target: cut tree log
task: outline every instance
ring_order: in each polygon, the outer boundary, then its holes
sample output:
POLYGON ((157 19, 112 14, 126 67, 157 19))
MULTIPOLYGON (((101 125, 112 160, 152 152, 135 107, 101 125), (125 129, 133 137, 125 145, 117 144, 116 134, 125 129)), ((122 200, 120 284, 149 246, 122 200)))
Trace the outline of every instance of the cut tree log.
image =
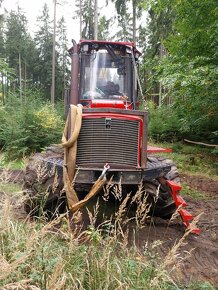
POLYGON ((185 142, 194 144, 201 145, 209 147, 218 147, 218 145, 213 144, 209 144, 201 142, 197 142, 186 139, 184 139, 185 142))

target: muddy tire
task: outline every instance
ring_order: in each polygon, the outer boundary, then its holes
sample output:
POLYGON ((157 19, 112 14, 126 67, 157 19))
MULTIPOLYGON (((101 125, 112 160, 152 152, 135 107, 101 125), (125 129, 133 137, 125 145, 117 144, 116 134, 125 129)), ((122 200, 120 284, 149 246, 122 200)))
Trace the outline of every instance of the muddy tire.
MULTIPOLYGON (((146 182, 144 185, 144 189, 148 195, 149 202, 151 203, 150 215, 160 217, 164 219, 170 219, 173 214, 176 210, 176 206, 172 197, 172 195, 170 189, 166 186, 161 184, 158 179, 155 179, 150 182, 146 182)), ((180 180, 178 171, 176 166, 175 165, 172 160, 166 158, 160 157, 149 156, 148 159, 148 166, 151 167, 159 164, 160 165, 166 164, 171 166, 171 170, 165 175, 165 179, 173 181, 179 184, 180 184, 180 180)))
POLYGON ((66 209, 66 197, 63 191, 62 171, 61 166, 57 166, 57 164, 63 162, 63 150, 56 146, 51 146, 43 153, 37 153, 30 157, 28 164, 25 171, 24 180, 23 190, 26 195, 26 199, 24 203, 24 207, 26 212, 31 216, 44 216, 49 219, 50 219, 65 211, 66 209))

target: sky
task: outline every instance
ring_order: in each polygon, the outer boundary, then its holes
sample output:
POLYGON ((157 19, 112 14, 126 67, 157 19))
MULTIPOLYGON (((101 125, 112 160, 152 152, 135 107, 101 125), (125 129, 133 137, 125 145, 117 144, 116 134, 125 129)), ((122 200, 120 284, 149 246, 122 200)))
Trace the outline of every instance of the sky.
MULTIPOLYGON (((37 22, 36 20, 38 16, 42 15, 42 11, 43 9, 44 3, 47 3, 50 12, 50 16, 51 22, 53 19, 53 10, 54 12, 53 0, 3 0, 2 5, 0 9, 0 14, 2 14, 5 8, 9 12, 17 9, 17 4, 22 9, 26 16, 28 21, 28 30, 33 37, 36 30, 37 32, 37 22)), ((71 40, 74 39, 78 42, 80 37, 79 36, 79 19, 74 19, 76 7, 75 6, 75 0, 57 0, 57 20, 63 16, 64 16, 66 22, 67 30, 68 45, 70 48, 72 44, 71 40)), ((115 14, 114 4, 111 3, 107 6, 105 6, 106 0, 98 0, 98 5, 99 13, 100 11, 102 16, 104 14, 108 18, 115 14)), ((112 25, 111 30, 115 32, 116 26, 112 25)), ((142 21, 146 21, 144 16, 142 21)))
MULTIPOLYGON (((29 31, 33 36, 37 28, 37 24, 36 20, 38 16, 42 15, 42 11, 43 9, 44 3, 47 3, 50 13, 50 19, 53 20, 53 0, 3 0, 1 11, 4 9, 10 11, 17 8, 17 4, 24 11, 28 21, 29 31)), ((79 41, 79 19, 74 20, 73 18, 75 9, 75 1, 65 0, 57 0, 58 5, 57 6, 57 21, 60 17, 64 16, 65 20, 67 24, 68 42, 69 47, 71 44, 71 39, 73 38, 77 41, 79 41)))

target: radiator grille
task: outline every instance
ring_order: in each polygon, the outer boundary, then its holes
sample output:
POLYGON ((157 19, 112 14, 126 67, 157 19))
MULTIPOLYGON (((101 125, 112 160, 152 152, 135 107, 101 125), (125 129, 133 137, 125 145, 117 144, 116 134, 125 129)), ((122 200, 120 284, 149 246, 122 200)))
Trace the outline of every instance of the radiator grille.
POLYGON ((124 165, 137 166, 138 162, 138 142, 139 126, 139 122, 134 120, 128 120, 112 118, 110 124, 110 129, 106 128, 106 118, 84 118, 82 122, 82 127, 79 135, 77 149, 77 165, 103 163, 117 164, 124 165))

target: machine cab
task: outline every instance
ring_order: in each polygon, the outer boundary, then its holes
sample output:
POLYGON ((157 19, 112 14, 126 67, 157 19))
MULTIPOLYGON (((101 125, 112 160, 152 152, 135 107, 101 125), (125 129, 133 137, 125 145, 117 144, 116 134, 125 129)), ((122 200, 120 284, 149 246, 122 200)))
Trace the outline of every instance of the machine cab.
POLYGON ((78 100, 83 106, 88 108, 103 107, 111 107, 123 109, 135 109, 137 102, 136 98, 137 94, 136 67, 136 61, 140 54, 135 48, 133 43, 123 42, 119 43, 102 41, 80 41, 78 46, 79 60, 79 93, 78 100))

